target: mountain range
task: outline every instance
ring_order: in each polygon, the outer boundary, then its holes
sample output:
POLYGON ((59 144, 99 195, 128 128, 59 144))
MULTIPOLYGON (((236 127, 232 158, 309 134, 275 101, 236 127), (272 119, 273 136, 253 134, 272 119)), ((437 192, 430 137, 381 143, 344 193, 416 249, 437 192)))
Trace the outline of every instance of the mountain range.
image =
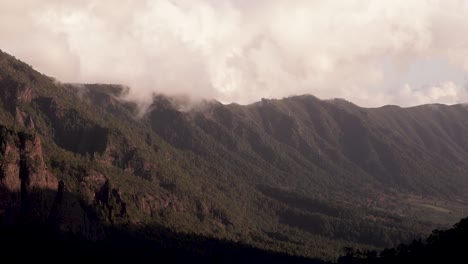
POLYGON ((109 229, 122 226, 140 236, 154 240, 161 238, 151 229, 155 226, 181 234, 226 241, 265 251, 308 258, 336 260, 345 247, 380 249, 425 236, 434 228, 447 227, 462 218, 468 205, 468 105, 448 105, 435 104, 404 108, 392 105, 375 108, 363 108, 342 99, 322 100, 308 94, 280 99, 265 99, 249 105, 223 104, 214 100, 193 101, 183 96, 169 96, 154 94, 150 105, 144 108, 136 102, 126 99, 130 88, 121 85, 103 84, 65 84, 38 72, 28 65, 5 53, 0 51, 0 224, 5 225, 42 223, 52 227, 60 234, 77 235, 91 241, 104 240, 112 235, 109 229))

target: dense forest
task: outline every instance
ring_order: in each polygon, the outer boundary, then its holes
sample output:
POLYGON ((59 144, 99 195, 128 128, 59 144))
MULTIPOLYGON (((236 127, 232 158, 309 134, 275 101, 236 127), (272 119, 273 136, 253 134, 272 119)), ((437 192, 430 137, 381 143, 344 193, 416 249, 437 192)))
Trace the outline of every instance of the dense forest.
POLYGON ((468 106, 425 105, 409 108, 386 106, 379 108, 362 108, 344 100, 322 100, 310 95, 292 97, 279 100, 264 100, 250 105, 224 104, 214 101, 193 102, 189 98, 154 95, 150 105, 145 108, 125 98, 130 88, 119 85, 89 84, 63 84, 36 71, 26 64, 0 51, 0 221, 7 241, 24 228, 32 233, 51 233, 56 238, 91 247, 111 248, 116 236, 132 241, 140 240, 139 249, 144 256, 147 248, 163 248, 167 245, 175 255, 206 257, 206 248, 221 246, 228 256, 243 256, 240 251, 275 258, 295 258, 298 262, 315 258, 333 262, 346 252, 352 261, 363 254, 355 252, 375 252, 423 238, 435 228, 447 228, 464 216, 468 178, 468 106))

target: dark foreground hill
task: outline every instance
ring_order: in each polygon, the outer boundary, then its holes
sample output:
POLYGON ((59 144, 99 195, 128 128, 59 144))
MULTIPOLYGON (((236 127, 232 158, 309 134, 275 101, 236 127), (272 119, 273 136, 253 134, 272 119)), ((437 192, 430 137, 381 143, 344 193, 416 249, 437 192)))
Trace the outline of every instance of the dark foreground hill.
POLYGON ((468 259, 468 252, 466 251, 468 243, 468 218, 464 218, 450 229, 444 231, 440 230, 435 230, 424 240, 419 239, 407 244, 401 244, 394 248, 387 248, 379 253, 372 251, 364 251, 347 249, 347 254, 339 259, 338 263, 346 264, 353 263, 367 263, 371 264, 376 263, 384 264, 391 263, 467 263, 468 259))
POLYGON ((60 234, 70 234, 94 241, 104 241, 109 238, 113 227, 134 226, 147 236, 158 236, 150 231, 155 226, 182 234, 243 245, 280 254, 335 259, 345 246, 378 249, 391 246, 420 237, 436 227, 453 223, 462 217, 467 200, 466 192, 468 176, 468 105, 427 105, 410 108, 391 106, 372 109, 359 107, 343 100, 321 100, 309 95, 273 100, 265 100, 249 105, 224 105, 215 101, 192 103, 184 98, 170 98, 157 94, 143 114, 136 104, 123 99, 129 88, 117 85, 81 84, 60 84, 7 54, 0 54, 0 221, 7 225, 48 223, 60 234))

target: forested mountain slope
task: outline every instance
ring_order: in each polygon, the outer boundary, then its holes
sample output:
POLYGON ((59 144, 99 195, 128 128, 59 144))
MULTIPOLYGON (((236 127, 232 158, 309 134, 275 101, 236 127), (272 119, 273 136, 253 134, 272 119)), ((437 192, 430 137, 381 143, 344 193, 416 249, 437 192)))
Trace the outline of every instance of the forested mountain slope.
POLYGON ((279 100, 264 100, 250 105, 224 104, 214 101, 192 102, 186 98, 155 95, 151 104, 143 113, 136 103, 124 99, 129 88, 118 85, 86 84, 61 84, 5 53, 0 53, 0 199, 0 216, 2 223, 35 222, 53 223, 60 232, 79 234, 94 240, 105 239, 107 227, 129 225, 141 227, 157 225, 179 232, 232 241, 264 249, 302 256, 332 259, 338 256, 344 246, 381 248, 418 237, 438 226, 452 223, 461 218, 467 201, 465 194, 468 178, 468 105, 426 105, 409 108, 389 106, 378 108, 362 108, 340 99, 324 101, 309 95, 292 97, 279 100))

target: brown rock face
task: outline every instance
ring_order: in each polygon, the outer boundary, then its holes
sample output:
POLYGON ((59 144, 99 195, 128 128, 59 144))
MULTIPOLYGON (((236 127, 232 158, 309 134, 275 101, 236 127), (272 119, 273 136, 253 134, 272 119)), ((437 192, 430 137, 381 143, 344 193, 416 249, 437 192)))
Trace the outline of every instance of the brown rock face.
POLYGON ((188 210, 187 206, 177 197, 175 195, 162 193, 156 193, 150 194, 147 193, 143 194, 136 194, 132 195, 132 202, 137 206, 138 210, 147 215, 154 216, 159 214, 166 209, 170 209, 176 212, 183 212, 188 210))
POLYGON ((19 177, 20 169, 18 165, 20 158, 20 149, 16 146, 14 140, 7 137, 10 135, 5 135, 3 142, 4 142, 4 148, 1 154, 3 155, 2 160, 0 160, 1 165, 0 174, 0 186, 12 192, 19 192, 20 190, 21 182, 19 177))
POLYGON ((44 162, 40 138, 35 135, 10 130, 4 127, 0 127, 1 145, 0 152, 1 156, 0 163, 0 217, 13 220, 18 217, 22 218, 35 219, 43 221, 47 219, 58 184, 57 178, 52 175, 47 168, 44 162))
POLYGON ((33 119, 26 113, 22 111, 17 107, 16 106, 15 113, 15 122, 21 126, 25 128, 33 130, 35 127, 33 119))
POLYGON ((21 149, 21 153, 20 158, 21 160, 20 165, 24 163, 23 168, 24 172, 20 171, 20 177, 22 177, 22 173, 24 173, 25 178, 28 182, 27 183, 28 191, 43 190, 50 190, 57 191, 58 182, 57 178, 50 173, 44 162, 42 148, 40 138, 37 136, 32 136, 22 133, 19 134, 21 149))
POLYGON ((16 96, 17 100, 21 102, 30 103, 33 97, 33 91, 29 85, 16 89, 16 96))

